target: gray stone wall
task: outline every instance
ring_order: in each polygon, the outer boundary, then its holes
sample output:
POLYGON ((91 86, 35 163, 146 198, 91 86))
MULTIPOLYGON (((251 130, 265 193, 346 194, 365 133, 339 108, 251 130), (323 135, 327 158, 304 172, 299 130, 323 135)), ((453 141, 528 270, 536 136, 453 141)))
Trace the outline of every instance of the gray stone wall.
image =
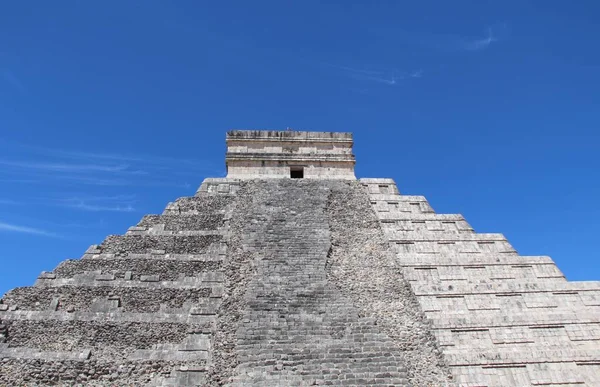
POLYGON ((402 268, 392 251, 379 222, 372 208, 365 188, 356 181, 332 189, 328 202, 327 209, 331 231, 331 248, 328 258, 328 279, 338 287, 342 293, 348 296, 359 309, 361 315, 374 318, 381 330, 387 334, 402 351, 410 383, 415 386, 441 386, 448 385, 452 377, 449 370, 445 365, 435 337, 432 333, 430 323, 426 318, 408 282, 404 277, 402 268))
POLYGON ((279 179, 259 180, 207 179, 194 198, 182 198, 168 204, 163 214, 146 216, 125 235, 108 237, 102 244, 91 246, 80 259, 63 261, 53 272, 41 274, 33 287, 13 289, 0 300, 0 385, 34 385, 269 386, 348 385, 477 386, 600 385, 600 285, 595 282, 568 283, 549 257, 521 257, 501 234, 477 234, 461 215, 436 214, 424 197, 399 195, 394 182, 385 178, 356 181, 279 179))
POLYGON ((400 195, 393 181, 389 179, 360 179, 370 195, 370 200, 393 251, 396 259, 431 324, 431 328, 457 383, 462 386, 530 386, 549 385, 556 386, 577 385, 600 386, 600 282, 568 282, 549 257, 521 257, 502 234, 476 234, 461 215, 436 214, 423 196, 400 195))
MULTIPOLYGON (((327 277, 327 257, 331 245, 327 206, 332 187, 347 188, 343 183, 302 180, 260 180, 243 182, 238 194, 247 208, 240 234, 242 246, 230 246, 230 249, 246 253, 243 260, 244 272, 251 276, 242 280, 245 291, 238 296, 237 311, 240 316, 235 325, 236 358, 231 386, 373 385, 407 385, 404 351, 377 325, 377 321, 369 316, 362 316, 351 298, 341 292, 327 277)), ((233 214, 232 225, 237 222, 233 214)))
POLYGON ((234 201, 231 195, 204 192, 193 198, 182 198, 168 205, 164 215, 147 216, 126 235, 109 237, 101 244, 90 247, 80 260, 65 260, 53 272, 41 274, 34 287, 13 289, 0 300, 0 385, 166 385, 205 385, 206 366, 210 363, 211 341, 215 326, 215 318, 223 292, 222 265, 228 235, 226 221, 234 201), (194 234, 173 235, 173 232, 194 234))

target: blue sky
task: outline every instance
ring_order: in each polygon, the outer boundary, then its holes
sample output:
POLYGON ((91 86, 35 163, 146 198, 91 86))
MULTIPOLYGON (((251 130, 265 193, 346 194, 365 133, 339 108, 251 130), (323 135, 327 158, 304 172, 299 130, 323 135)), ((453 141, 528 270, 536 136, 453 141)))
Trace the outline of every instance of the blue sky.
POLYGON ((551 255, 570 280, 600 280, 598 254, 600 178, 600 52, 598 48, 600 4, 596 1, 440 1, 218 2, 141 0, 137 1, 2 2, 0 11, 0 295, 12 287, 31 285, 40 271, 53 269, 62 259, 80 257, 89 245, 100 243, 106 235, 123 233, 146 213, 160 213, 168 202, 193 193, 204 178, 224 176, 225 131, 256 128, 354 132, 358 177, 393 177, 404 194, 424 194, 438 213, 462 213, 478 232, 503 232, 522 255, 551 255))

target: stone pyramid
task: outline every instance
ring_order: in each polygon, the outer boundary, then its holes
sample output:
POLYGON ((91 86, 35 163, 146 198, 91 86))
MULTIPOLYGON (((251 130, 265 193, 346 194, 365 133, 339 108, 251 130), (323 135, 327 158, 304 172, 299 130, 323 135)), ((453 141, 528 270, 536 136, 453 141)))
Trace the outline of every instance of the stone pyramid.
POLYGON ((355 179, 352 135, 348 133, 234 131, 227 133, 227 178, 205 179, 195 197, 185 197, 168 204, 162 215, 147 215, 124 235, 108 236, 101 244, 91 246, 80 259, 63 261, 54 271, 41 273, 34 286, 14 289, 0 300, 0 385, 299 386, 322 385, 351 386, 600 386, 600 282, 568 282, 548 256, 521 257, 501 234, 477 234, 460 214, 436 214, 423 196, 400 195, 392 179, 355 179))

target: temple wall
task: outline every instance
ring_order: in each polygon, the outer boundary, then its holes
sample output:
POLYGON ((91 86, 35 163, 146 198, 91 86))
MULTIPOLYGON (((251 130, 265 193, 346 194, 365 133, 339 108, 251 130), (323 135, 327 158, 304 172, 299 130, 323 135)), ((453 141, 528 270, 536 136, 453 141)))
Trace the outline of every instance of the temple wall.
MULTIPOLYGON (((290 178, 290 167, 301 166, 306 164, 301 161, 292 161, 288 162, 272 161, 260 162, 262 161, 237 161, 229 163, 227 178, 250 179, 273 178, 290 178)), ((356 179, 354 172, 354 167, 352 163, 335 163, 325 162, 314 163, 304 166, 304 178, 321 179, 356 179)))
POLYGON ((226 161, 228 178, 248 179, 265 178, 291 178, 291 169, 302 168, 303 172, 302 178, 315 179, 355 179, 354 172, 355 159, 352 150, 353 142, 351 133, 306 132, 286 131, 232 131, 227 134, 227 148, 226 161))
POLYGON ((347 155, 352 154, 352 142, 328 143, 322 143, 310 141, 303 142, 289 141, 252 141, 240 141, 230 140, 228 143, 228 150, 229 154, 246 153, 285 154, 286 153, 304 155, 347 155))

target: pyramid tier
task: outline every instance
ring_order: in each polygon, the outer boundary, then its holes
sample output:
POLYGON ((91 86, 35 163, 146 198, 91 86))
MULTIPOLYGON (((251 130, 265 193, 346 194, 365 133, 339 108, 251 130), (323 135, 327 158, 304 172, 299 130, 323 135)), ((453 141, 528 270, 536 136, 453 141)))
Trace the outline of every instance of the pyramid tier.
POLYGON ((158 229, 166 231, 184 231, 217 230, 225 225, 225 214, 218 214, 206 215, 145 215, 135 228, 135 230, 143 231, 141 229, 150 230, 158 229))
POLYGON ((211 295, 211 287, 199 288, 150 288, 103 286, 90 287, 80 286, 62 286, 58 287, 31 287, 14 289, 3 297, 3 302, 10 307, 17 306, 19 310, 34 311, 52 310, 61 311, 67 310, 76 311, 101 311, 151 313, 157 312, 162 309, 181 309, 186 303, 188 307, 208 300, 211 295))
POLYGON ((202 192, 196 195, 198 196, 188 197, 183 197, 178 199, 174 202, 168 204, 163 214, 164 215, 212 215, 223 214, 229 211, 235 200, 235 195, 213 194, 202 192))
POLYGON ((160 281, 175 281, 183 277, 196 277, 209 272, 218 272, 222 266, 222 260, 217 256, 210 260, 202 256, 191 256, 179 257, 175 256, 166 258, 164 254, 158 255, 152 255, 148 254, 146 258, 130 258, 125 259, 119 258, 87 258, 76 260, 67 260, 62 262, 52 273, 56 279, 64 279, 92 272, 98 272, 102 274, 110 274, 116 278, 124 279, 126 274, 131 274, 130 280, 139 280, 141 276, 158 276, 160 281))
POLYGON ((224 238, 220 235, 205 235, 183 236, 159 235, 113 235, 106 238, 104 242, 98 246, 99 253, 120 255, 139 254, 158 252, 165 254, 200 254, 209 250, 211 246, 218 245, 224 238))
POLYGON ((396 258, 429 321, 457 383, 468 386, 547 385, 597 385, 600 381, 594 375, 600 374, 600 351, 597 344, 600 339, 600 282, 567 282, 563 274, 549 257, 521 257, 501 234, 464 233, 466 226, 459 214, 435 214, 424 197, 399 195, 393 181, 389 179, 362 179, 377 217, 380 221, 396 258))

